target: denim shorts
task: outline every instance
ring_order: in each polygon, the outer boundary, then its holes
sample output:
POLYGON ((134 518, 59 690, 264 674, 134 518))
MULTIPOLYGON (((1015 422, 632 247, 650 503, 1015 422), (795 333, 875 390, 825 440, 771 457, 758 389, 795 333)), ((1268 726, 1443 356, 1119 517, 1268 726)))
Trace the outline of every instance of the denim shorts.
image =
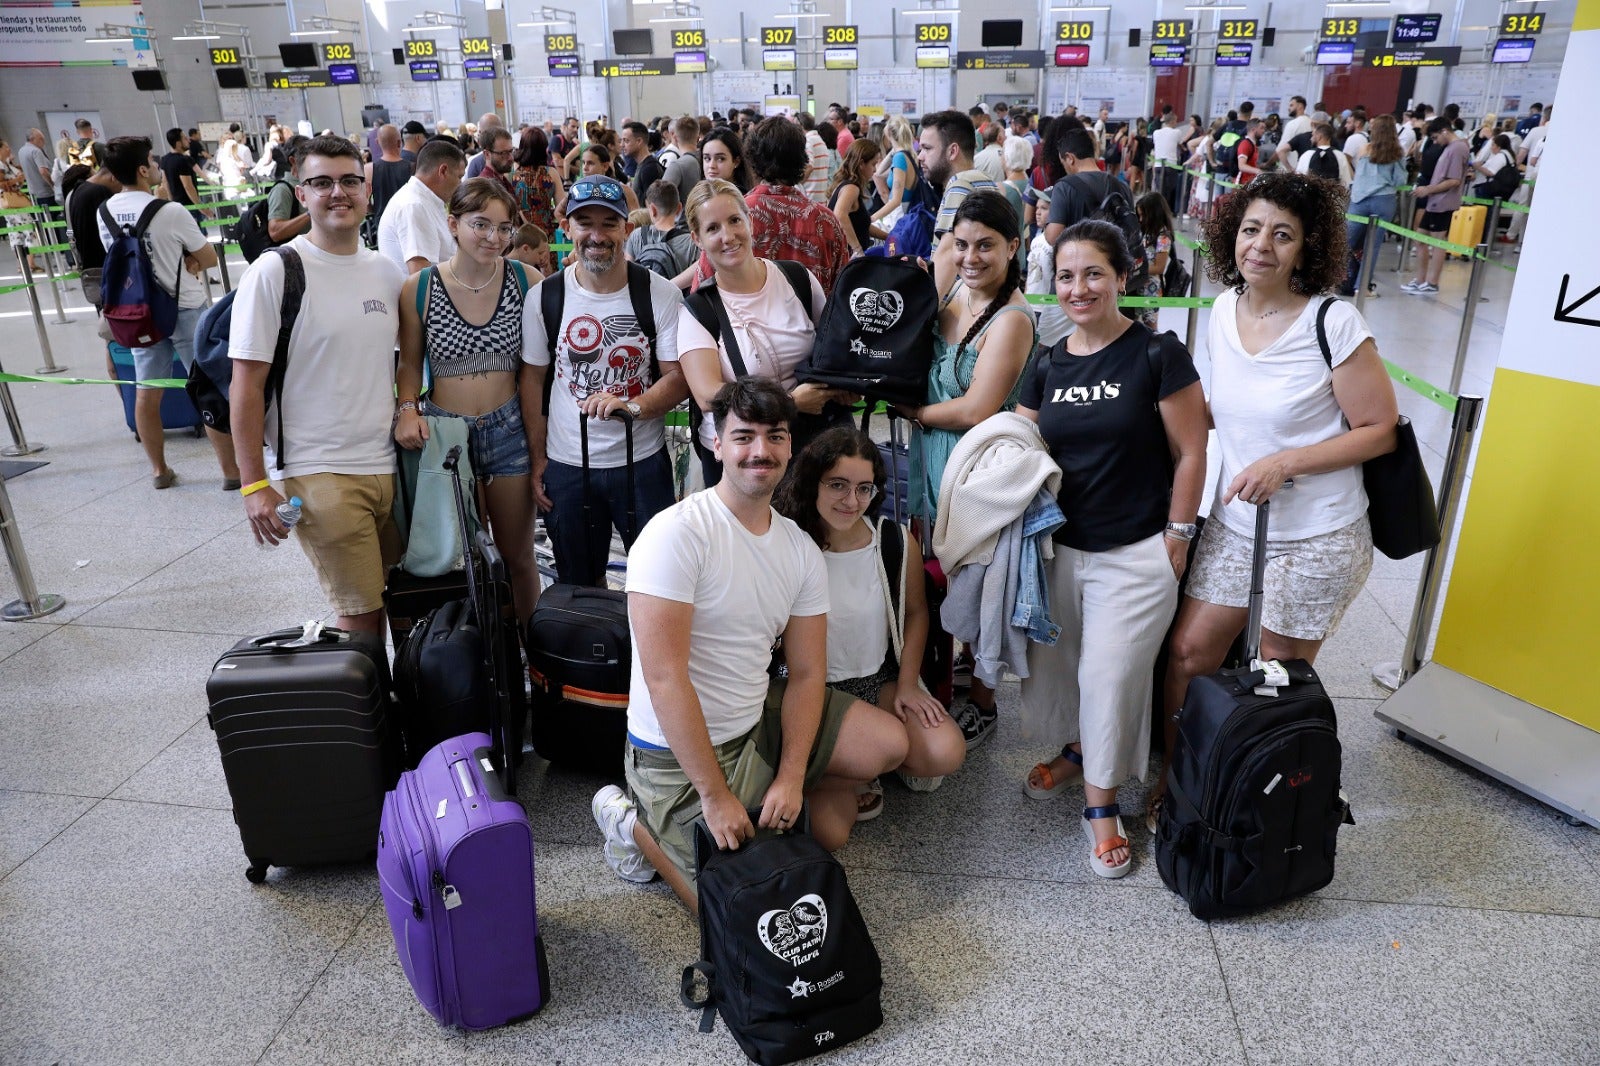
POLYGON ((468 422, 470 458, 475 476, 482 478, 523 476, 531 474, 531 462, 522 419, 519 396, 513 395, 507 402, 494 411, 478 416, 457 415, 438 406, 425 397, 421 402, 419 412, 424 415, 458 417, 468 422))

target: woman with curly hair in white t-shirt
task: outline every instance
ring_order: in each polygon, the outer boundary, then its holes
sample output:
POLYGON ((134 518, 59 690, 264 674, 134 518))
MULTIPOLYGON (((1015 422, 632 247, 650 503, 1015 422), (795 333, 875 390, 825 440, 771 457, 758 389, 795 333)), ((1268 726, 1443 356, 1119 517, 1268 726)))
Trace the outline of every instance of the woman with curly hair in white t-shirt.
POLYGON ((1224 288, 1211 314, 1208 343, 1212 371, 1206 394, 1223 461, 1215 498, 1201 537, 1170 643, 1170 664, 1165 681, 1166 751, 1170 754, 1176 741, 1176 713, 1191 678, 1216 671, 1246 622, 1256 505, 1273 499, 1267 563, 1261 657, 1312 661, 1368 578, 1374 549, 1360 464, 1396 447, 1397 401, 1370 329, 1355 307, 1327 296, 1342 280, 1347 254, 1343 189, 1338 183, 1296 174, 1265 174, 1221 201, 1206 227, 1209 276, 1224 288), (1326 352, 1318 338, 1319 316, 1326 335, 1326 352))

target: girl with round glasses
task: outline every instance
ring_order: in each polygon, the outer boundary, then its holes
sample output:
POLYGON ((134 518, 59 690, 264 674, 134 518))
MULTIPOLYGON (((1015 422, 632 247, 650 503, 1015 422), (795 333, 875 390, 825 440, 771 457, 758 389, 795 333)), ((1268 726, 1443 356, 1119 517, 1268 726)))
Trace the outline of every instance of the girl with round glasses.
MULTIPOLYGON (((838 426, 820 433, 794 460, 792 477, 778 490, 775 508, 809 534, 823 551, 829 577, 830 603, 827 631, 827 685, 895 714, 907 728, 910 752, 899 771, 908 788, 929 792, 963 764, 967 747, 960 728, 921 683, 920 669, 930 624, 920 544, 906 526, 879 515, 886 476, 882 455, 872 439, 853 426, 838 426)), ((882 790, 880 785, 862 795, 857 820, 869 820, 881 813, 882 790)))
POLYGON ((522 419, 518 388, 519 375, 524 372, 522 319, 524 298, 530 279, 521 262, 503 255, 516 236, 517 202, 498 180, 481 177, 462 182, 448 204, 448 224, 457 248, 447 262, 425 268, 405 281, 400 300, 401 321, 397 395, 400 400, 394 435, 401 448, 422 449, 429 436, 428 418, 460 417, 468 423, 469 452, 474 474, 483 485, 489 529, 509 571, 519 619, 529 617, 540 591, 533 550, 535 508, 531 484, 531 464, 522 419), (425 368, 431 387, 424 395, 425 368))

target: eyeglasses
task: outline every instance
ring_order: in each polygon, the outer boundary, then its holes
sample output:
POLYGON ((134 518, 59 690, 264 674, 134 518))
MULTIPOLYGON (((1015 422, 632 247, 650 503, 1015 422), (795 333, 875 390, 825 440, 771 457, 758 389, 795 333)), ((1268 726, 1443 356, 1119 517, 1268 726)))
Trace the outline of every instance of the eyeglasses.
POLYGON ((507 224, 496 225, 482 218, 475 218, 466 221, 466 225, 481 239, 487 240, 492 236, 502 240, 509 241, 515 238, 517 231, 515 226, 507 224))
POLYGON ((597 197, 610 202, 621 202, 624 198, 624 194, 620 185, 613 182, 579 181, 572 186, 569 196, 569 200, 583 200, 597 197))
POLYGON ((336 179, 325 176, 318 176, 305 179, 300 184, 321 196, 329 195, 336 185, 347 194, 353 194, 366 188, 366 179, 360 175, 346 175, 336 179))
POLYGON ((870 503, 878 494, 878 487, 871 483, 852 484, 846 479, 836 478, 822 482, 821 486, 829 495, 842 498, 852 493, 863 503, 870 503))
POLYGON ((497 150, 485 149, 485 154, 498 157, 501 156, 508 156, 512 154, 515 149, 509 148, 501 150, 497 150))

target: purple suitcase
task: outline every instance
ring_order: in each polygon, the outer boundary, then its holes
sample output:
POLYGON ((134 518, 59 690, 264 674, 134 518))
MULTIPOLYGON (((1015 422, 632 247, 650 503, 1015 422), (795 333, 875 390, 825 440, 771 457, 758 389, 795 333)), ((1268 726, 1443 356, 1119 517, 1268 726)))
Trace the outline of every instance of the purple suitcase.
POLYGON ((471 733, 445 741, 427 752, 415 770, 405 772, 385 799, 379 833, 377 865, 382 893, 401 963, 420 1002, 440 1023, 476 1030, 491 1028, 534 1015, 548 999, 548 970, 535 910, 532 832, 523 806, 502 790, 488 734, 471 733))

